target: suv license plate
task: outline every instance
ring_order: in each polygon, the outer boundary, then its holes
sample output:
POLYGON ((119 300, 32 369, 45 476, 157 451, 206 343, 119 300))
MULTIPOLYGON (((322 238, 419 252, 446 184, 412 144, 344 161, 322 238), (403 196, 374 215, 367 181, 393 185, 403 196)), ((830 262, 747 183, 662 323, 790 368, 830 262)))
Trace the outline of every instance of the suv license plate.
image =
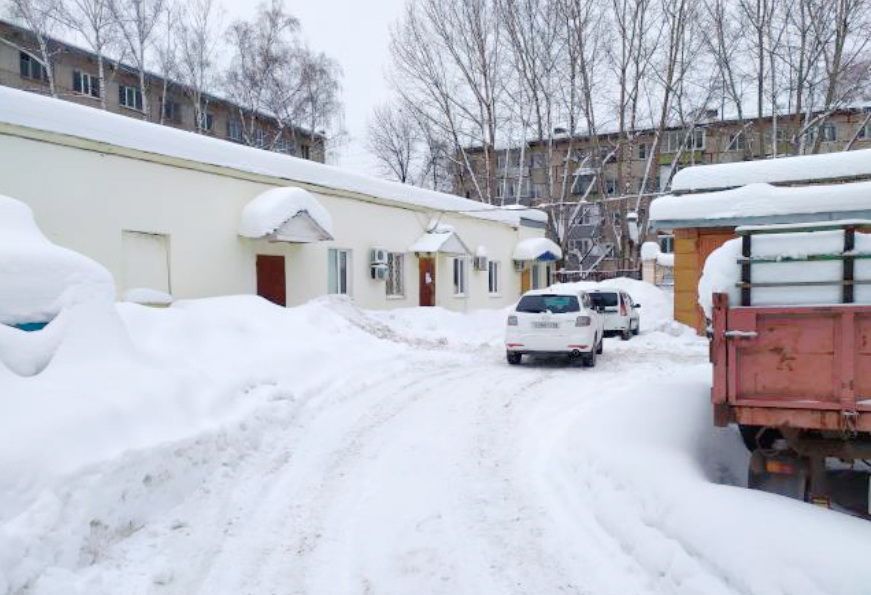
POLYGON ((558 322, 534 321, 532 324, 534 328, 540 328, 555 329, 559 327, 558 322))

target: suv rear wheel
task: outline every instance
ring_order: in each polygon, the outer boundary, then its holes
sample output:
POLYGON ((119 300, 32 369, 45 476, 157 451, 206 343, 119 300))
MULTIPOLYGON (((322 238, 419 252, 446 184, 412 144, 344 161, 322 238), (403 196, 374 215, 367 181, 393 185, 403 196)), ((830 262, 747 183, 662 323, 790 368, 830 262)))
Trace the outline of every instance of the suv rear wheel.
POLYGON ((595 367, 596 363, 597 355, 597 349, 593 349, 588 353, 582 354, 582 362, 584 367, 591 367, 589 368, 595 367))
POLYGON ((522 354, 510 352, 506 353, 507 362, 511 365, 520 365, 522 358, 522 354))
POLYGON ((621 332, 621 338, 623 341, 627 341, 631 339, 633 332, 628 328, 621 332))

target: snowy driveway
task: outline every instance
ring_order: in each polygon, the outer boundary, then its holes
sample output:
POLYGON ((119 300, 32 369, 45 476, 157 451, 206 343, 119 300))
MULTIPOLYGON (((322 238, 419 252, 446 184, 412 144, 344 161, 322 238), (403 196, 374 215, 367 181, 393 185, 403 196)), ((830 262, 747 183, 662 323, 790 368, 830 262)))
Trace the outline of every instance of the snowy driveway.
POLYGON ((336 369, 303 387, 281 380, 249 381, 245 390, 253 402, 222 423, 184 438, 130 451, 83 469, 42 491, 34 502, 0 526, 15 548, 0 549, 10 591, 26 593, 170 593, 175 594, 346 593, 861 593, 869 578, 867 559, 871 530, 862 521, 728 485, 741 482, 746 457, 734 432, 711 428, 707 392, 709 373, 705 343, 687 336, 651 331, 632 341, 606 340, 605 354, 593 370, 551 362, 509 367, 497 341, 502 315, 482 319, 404 320, 344 313, 356 331, 371 338, 353 343, 366 350, 336 351, 331 363, 336 369), (470 327, 464 333, 438 327, 443 323, 470 327))

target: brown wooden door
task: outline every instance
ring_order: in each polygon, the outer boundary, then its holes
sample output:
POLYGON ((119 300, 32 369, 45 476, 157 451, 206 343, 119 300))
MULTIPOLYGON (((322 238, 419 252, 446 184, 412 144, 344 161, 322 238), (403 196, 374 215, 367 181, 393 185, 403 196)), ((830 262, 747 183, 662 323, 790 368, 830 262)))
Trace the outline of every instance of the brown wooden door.
POLYGON ((521 272, 521 293, 525 293, 531 289, 531 269, 528 267, 521 272))
POLYGON ((263 255, 257 254, 256 261, 257 294, 262 297, 272 302, 281 306, 286 306, 286 291, 285 256, 263 255))
POLYGON ((419 306, 435 306, 436 277, 435 276, 435 258, 419 257, 419 306))

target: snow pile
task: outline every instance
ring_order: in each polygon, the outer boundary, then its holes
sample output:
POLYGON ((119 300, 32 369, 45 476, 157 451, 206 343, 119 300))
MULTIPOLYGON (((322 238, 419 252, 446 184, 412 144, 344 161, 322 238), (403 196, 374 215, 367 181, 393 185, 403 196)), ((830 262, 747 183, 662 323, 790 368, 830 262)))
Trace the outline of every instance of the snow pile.
POLYGON ((543 238, 530 238, 520 241, 515 248, 512 258, 517 261, 544 260, 558 260, 562 258, 562 251, 560 247, 550 239, 542 237, 543 238))
POLYGON ((457 196, 358 174, 308 160, 245 146, 218 139, 84 106, 7 87, 0 87, 0 122, 98 141, 112 145, 299 182, 365 194, 389 202, 435 210, 462 213, 468 216, 496 221, 516 227, 522 218, 547 223, 546 212, 530 209, 517 210, 500 208, 457 196))
POLYGON ((283 187, 269 190, 259 195, 245 206, 242 213, 239 229, 239 236, 255 239, 262 238, 274 232, 291 219, 302 212, 307 213, 321 229, 330 235, 334 235, 332 218, 329 213, 320 203, 313 194, 301 188, 283 187))
POLYGON ((640 255, 641 259, 644 261, 656 260, 657 257, 660 253, 660 248, 658 242, 648 241, 641 244, 640 255))
POLYGON ((165 292, 149 288, 135 288, 124 292, 123 301, 133 303, 145 305, 165 306, 170 305, 173 301, 172 295, 165 292))
POLYGON ((658 198, 651 203, 650 218, 654 222, 728 219, 785 215, 805 215, 819 213, 844 212, 864 213, 871 210, 871 182, 850 183, 796 187, 778 187, 763 183, 755 183, 730 190, 700 194, 671 195, 658 198))
MULTIPOLYGON (((836 255, 842 253, 844 244, 843 230, 754 235, 752 241, 752 256, 768 258, 803 258, 810 255, 836 255)), ((714 293, 728 293, 731 305, 740 305, 740 278, 741 238, 728 241, 710 254, 706 261, 698 287, 699 303, 709 319, 712 315, 712 297, 714 293)), ((758 263, 752 265, 752 282, 777 282, 838 281, 842 279, 842 262, 827 261, 758 263)), ((841 285, 832 284, 823 286, 795 287, 758 287, 752 289, 751 304, 756 305, 804 305, 841 303, 841 285)), ((856 254, 871 254, 871 234, 856 233, 856 254)), ((871 279, 871 261, 856 260, 853 273, 857 279, 871 279)), ((854 297, 857 303, 871 303, 871 289, 866 285, 856 285, 854 297)))
POLYGON ((674 253, 659 253, 656 257, 657 264, 664 267, 674 268, 674 253))
POLYGON ((871 149, 753 161, 693 166, 680 170, 674 177, 671 190, 682 192, 715 189, 721 189, 760 183, 780 183, 871 176, 871 149))
POLYGON ((109 272, 96 262, 80 254, 53 244, 40 231, 29 207, 12 198, 0 196, 0 324, 14 325, 32 322, 48 322, 64 309, 78 303, 93 301, 112 302, 115 294, 114 283, 109 272))

